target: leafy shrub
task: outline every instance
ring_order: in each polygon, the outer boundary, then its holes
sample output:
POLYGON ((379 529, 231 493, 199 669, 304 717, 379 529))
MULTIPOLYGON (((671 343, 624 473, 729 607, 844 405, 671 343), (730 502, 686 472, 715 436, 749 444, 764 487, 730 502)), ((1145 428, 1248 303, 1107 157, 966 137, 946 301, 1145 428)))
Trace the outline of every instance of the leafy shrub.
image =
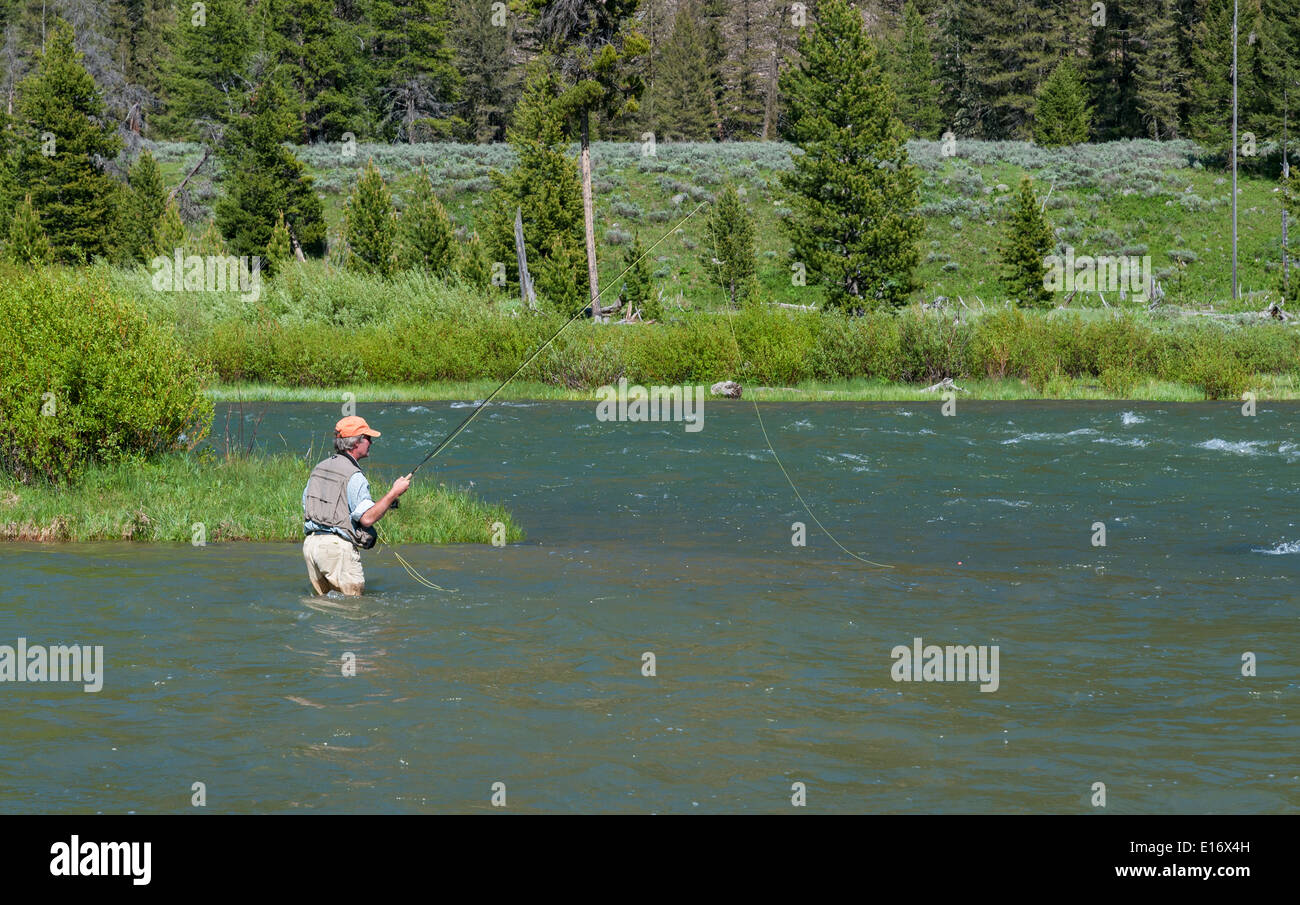
POLYGON ((1216 349, 1212 352, 1197 356, 1191 363, 1187 376, 1189 382, 1203 390, 1206 399, 1237 399, 1248 388, 1249 376, 1239 360, 1223 349, 1216 349))
POLYGON ((817 315, 779 310, 767 310, 753 305, 735 318, 734 325, 737 340, 746 365, 745 378, 768 385, 789 385, 808 378, 812 373, 811 361, 818 334, 817 315))
POLYGON ((712 382, 736 376, 740 367, 730 329, 725 319, 727 314, 690 317, 678 325, 653 324, 635 328, 629 348, 629 375, 644 384, 684 384, 690 382, 712 382))
POLYGON ((197 443, 207 432, 213 408, 200 389, 201 373, 194 360, 184 353, 170 332, 153 325, 137 308, 99 282, 59 272, 36 272, 14 269, 0 273, 0 339, 9 361, 0 372, 0 467, 27 483, 38 478, 60 483, 72 479, 85 465, 157 454, 181 443, 197 443))
POLYGON ((611 212, 618 217, 634 220, 639 220, 642 216, 642 209, 637 204, 621 201, 611 204, 611 212))
POLYGON ((943 313, 911 309, 899 315, 899 372, 896 379, 910 382, 921 381, 931 384, 945 377, 957 377, 966 372, 968 347, 970 343, 970 331, 953 318, 943 313))
POLYGON ((812 354, 811 376, 817 379, 828 380, 862 377, 890 380, 897 379, 900 344, 899 319, 888 312, 870 312, 856 318, 832 311, 819 316, 817 342, 812 354))
POLYGON ((984 315, 976 322, 970 348, 970 362, 974 373, 983 372, 984 376, 996 378, 1018 375, 1028 326, 1028 318, 1021 310, 1007 308, 992 311, 984 315))
POLYGON ((629 341, 628 331, 587 323, 562 334, 524 372, 527 377, 549 384, 573 389, 611 385, 625 374, 627 356, 623 352, 629 341))
POLYGON ((1140 380, 1140 376, 1136 370, 1131 367, 1120 365, 1103 369, 1099 376, 1102 387, 1109 393, 1118 398, 1123 398, 1127 396, 1140 380))

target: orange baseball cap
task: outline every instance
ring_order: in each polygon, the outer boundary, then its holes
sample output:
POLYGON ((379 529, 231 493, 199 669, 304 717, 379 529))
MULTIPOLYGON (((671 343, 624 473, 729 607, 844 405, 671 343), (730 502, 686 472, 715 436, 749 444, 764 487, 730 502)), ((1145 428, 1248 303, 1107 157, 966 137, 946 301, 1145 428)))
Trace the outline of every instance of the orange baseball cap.
POLYGON ((358 416, 349 416, 338 421, 335 427, 335 436, 341 438, 348 438, 363 435, 374 437, 380 437, 381 433, 370 428, 366 421, 358 416))

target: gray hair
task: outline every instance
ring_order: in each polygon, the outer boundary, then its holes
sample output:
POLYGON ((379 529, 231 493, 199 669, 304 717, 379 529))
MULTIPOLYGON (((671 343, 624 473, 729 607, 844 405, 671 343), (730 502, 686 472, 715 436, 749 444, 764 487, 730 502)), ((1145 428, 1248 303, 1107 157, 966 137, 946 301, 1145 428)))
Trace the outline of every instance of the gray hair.
POLYGON ((341 452, 349 452, 353 450, 363 438, 364 434, 351 437, 337 437, 333 440, 336 451, 341 452))

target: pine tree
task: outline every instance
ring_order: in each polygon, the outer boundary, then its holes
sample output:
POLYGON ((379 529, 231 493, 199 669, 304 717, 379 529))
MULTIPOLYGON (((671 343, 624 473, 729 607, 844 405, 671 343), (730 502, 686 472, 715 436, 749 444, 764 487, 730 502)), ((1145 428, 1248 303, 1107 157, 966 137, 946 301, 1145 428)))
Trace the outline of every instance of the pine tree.
POLYGON ((147 253, 146 260, 151 261, 158 256, 170 258, 174 255, 176 249, 184 247, 187 243, 187 233, 175 200, 169 200, 166 205, 162 216, 154 233, 154 243, 147 253))
MULTIPOLYGON (((462 124, 449 114, 459 99, 460 76, 454 63, 455 51, 447 39, 447 0, 373 0, 368 15, 375 39, 371 55, 375 78, 380 91, 380 108, 386 112, 383 135, 410 142, 446 139, 462 124)), ((491 15, 491 4, 481 3, 478 8, 483 15, 491 15)))
POLYGON ((1041 212, 1030 178, 1025 176, 1021 181, 1014 208, 1008 221, 1004 241, 1000 247, 1001 267, 1001 281, 1010 298, 1023 307, 1050 308, 1051 294, 1045 285, 1046 266, 1045 259, 1055 245, 1053 231, 1041 212))
MULTIPOLYGON (((1231 149, 1232 101, 1232 0, 1207 0, 1204 17, 1193 26, 1195 44, 1193 70, 1190 76, 1189 135, 1217 151, 1227 152, 1231 149)), ((1248 39, 1251 34, 1258 36, 1264 29, 1257 0, 1244 0, 1240 5, 1238 55, 1238 132, 1251 131, 1266 135, 1259 120, 1261 112, 1267 113, 1268 91, 1259 81, 1263 66, 1261 42, 1248 39)))
POLYGON ((962 133, 974 138, 1002 140, 1028 137, 1034 102, 1034 93, 1061 55, 1063 30, 1074 14, 1062 15, 1049 0, 949 0, 942 18, 948 31, 944 48, 948 78, 959 75, 960 86, 949 86, 950 121, 959 125, 962 133))
POLYGON ((1045 147, 1052 147, 1077 144, 1087 141, 1091 122, 1091 110, 1087 105, 1085 88, 1072 61, 1067 58, 1052 73, 1040 88, 1034 123, 1034 136, 1037 143, 1045 147))
POLYGON ((266 270, 269 276, 281 270, 293 257, 290 235, 282 212, 279 212, 276 223, 265 251, 266 270))
POLYGON ((895 116, 896 102, 885 79, 875 49, 857 12, 843 0, 822 0, 816 25, 804 29, 799 38, 800 63, 782 74, 782 87, 789 106, 788 137, 805 152, 792 158, 793 169, 780 175, 794 212, 786 221, 797 259, 826 288, 828 304, 858 310, 869 307, 902 305, 914 287, 923 222, 918 214, 920 182, 908 160, 904 126, 895 116))
POLYGON ((11 214, 18 203, 19 188, 17 184, 16 169, 18 143, 15 128, 2 103, 0 103, 0 235, 7 234, 11 214))
POLYGON ((936 67, 928 36, 928 26, 913 1, 909 0, 905 6, 902 35, 891 56, 893 82, 898 104, 898 115, 917 138, 932 139, 939 137, 942 126, 942 116, 938 104, 939 92, 936 67))
POLYGON ((1289 134, 1293 132, 1295 102, 1300 88, 1300 16, 1292 0, 1256 0, 1245 5, 1253 14, 1243 27, 1243 42, 1248 50, 1247 64, 1252 68, 1248 76, 1259 96, 1251 100, 1249 124, 1259 137, 1280 140, 1285 127, 1289 134))
POLYGON ((367 166, 346 202, 343 209, 344 238, 349 250, 348 262, 351 269, 388 278, 393 274, 396 264, 396 218, 391 195, 378 169, 368 159, 367 166))
POLYGON ((358 7, 348 4, 336 7, 334 0, 264 0, 259 8, 264 43, 273 78, 287 90, 286 111, 291 111, 299 120, 298 138, 307 142, 340 140, 344 134, 366 135, 372 115, 367 109, 364 87, 367 76, 373 70, 360 55, 365 31, 358 7))
MULTIPOLYGON (((226 256, 230 249, 215 219, 210 219, 205 226, 204 230, 191 245, 194 253, 201 256, 226 256)), ((263 254, 263 249, 258 249, 252 252, 239 252, 239 254, 263 254)))
POLYGON ((128 176, 129 188, 125 197, 123 227, 123 250, 129 259, 139 262, 147 261, 153 257, 152 251, 157 245, 158 233, 167 205, 167 194, 159 167, 149 150, 144 150, 130 170, 128 176))
POLYGON ((180 140, 200 138, 204 125, 225 123, 242 108, 246 97, 245 82, 252 39, 250 21, 243 0, 206 0, 202 9, 182 8, 171 30, 178 49, 165 70, 168 89, 165 110, 160 120, 160 132, 180 140))
POLYGON ((15 212, 10 224, 5 252, 7 258, 17 263, 27 265, 40 265, 50 263, 53 259, 53 250, 32 204, 31 195, 27 195, 15 212))
POLYGON ((514 229, 516 209, 521 211, 524 237, 530 271, 536 271, 544 257, 550 253, 553 236, 581 249, 583 234, 583 215, 578 168, 565 151, 562 116, 556 106, 561 84, 543 61, 534 67, 515 112, 508 138, 518 157, 515 167, 507 173, 494 172, 490 175, 495 185, 491 202, 491 227, 486 239, 488 252, 493 260, 505 263, 509 284, 518 289, 518 272, 514 229))
POLYGON ((702 74, 708 90, 710 132, 709 137, 721 141, 727 138, 723 123, 724 83, 724 71, 728 62, 728 53, 724 32, 728 12, 728 0, 698 0, 698 8, 695 13, 700 21, 700 38, 703 54, 704 69, 702 74))
POLYGON ((491 263, 488 258, 487 253, 478 233, 473 232, 463 246, 458 256, 458 273, 462 280, 477 289, 487 290, 491 284, 491 263))
POLYGON ((734 64, 728 71, 728 76, 724 81, 724 129, 729 140, 748 140, 758 138, 762 130, 764 115, 764 106, 758 71, 760 57, 761 15, 764 0, 739 0, 733 4, 738 21, 735 26, 737 51, 734 55, 734 64))
POLYGON ((620 303, 625 306, 630 304, 633 311, 640 311, 643 320, 657 320, 662 317, 658 299, 654 292, 649 265, 645 256, 638 232, 624 253, 623 262, 626 272, 623 277, 619 295, 620 303))
POLYGON ((1180 108, 1183 96, 1182 91, 1186 76, 1178 50, 1177 11, 1173 0, 1150 0, 1147 4, 1138 7, 1138 16, 1145 43, 1137 59, 1134 72, 1138 113, 1145 127, 1145 135, 1157 140, 1178 138, 1180 133, 1180 108))
POLYGON ((110 36, 114 44, 113 59, 120 64, 122 81, 122 99, 126 106, 124 117, 128 131, 140 134, 151 134, 150 115, 159 108, 166 88, 165 75, 171 64, 177 11, 174 0, 108 0, 111 22, 110 36))
POLYGON ((583 277, 580 247, 563 235, 555 234, 546 250, 546 257, 542 259, 536 273, 535 287, 539 300, 546 304, 554 311, 572 316, 587 299, 583 277))
POLYGON ((712 206, 704 227, 703 250, 703 262, 713 282, 726 292, 729 306, 737 307, 756 298, 755 230, 753 220, 733 183, 728 183, 718 194, 712 206))
POLYGON ((263 82, 253 93, 246 113, 239 116, 228 129, 221 153, 226 173, 226 194, 216 204, 216 223, 236 255, 261 255, 267 247, 278 216, 282 211, 291 234, 306 254, 323 254, 325 244, 325 225, 322 206, 312 187, 312 179, 293 152, 282 145, 296 129, 296 123, 287 115, 284 94, 273 82, 263 82))
POLYGON ((170 0, 126 0, 130 25, 130 66, 127 77, 132 81, 139 83, 157 98, 166 90, 165 79, 172 58, 173 48, 170 40, 177 16, 176 4, 170 0))
POLYGON ((948 123, 955 134, 973 137, 979 134, 983 115, 987 108, 987 102, 979 95, 976 81, 967 71, 970 48, 975 39, 969 22, 963 16, 966 0, 944 0, 939 12, 938 34, 935 47, 937 55, 940 97, 939 101, 944 123, 948 123))
POLYGON ((684 4, 676 15, 671 37, 664 46, 658 60, 656 80, 652 90, 654 119, 649 125, 658 138, 665 140, 706 141, 716 134, 713 118, 713 86, 710 81, 704 46, 696 19, 697 11, 684 4))
MULTIPOLYGON (((1095 113, 1090 129, 1100 140, 1107 141, 1143 134, 1137 91, 1136 67, 1148 35, 1139 27, 1136 8, 1139 4, 1111 3, 1105 6, 1105 25, 1089 25, 1084 76, 1095 113)), ((1074 47, 1064 47, 1064 54, 1073 54, 1074 47)))
POLYGON ((403 267, 420 269, 439 276, 448 276, 455 268, 457 250, 452 222, 445 208, 435 194, 427 171, 422 164, 416 183, 415 190, 399 221, 400 237, 400 260, 403 267))
POLYGON ((102 162, 114 159, 122 146, 111 123, 106 122, 102 98, 73 45, 73 31, 67 23, 57 19, 48 34, 45 52, 40 57, 37 69, 20 85, 13 181, 18 189, 30 195, 52 247, 55 260, 67 263, 85 263, 96 256, 110 256, 116 244, 120 186, 103 168, 102 162))
POLYGON ((494 142, 504 140, 509 113, 518 97, 520 87, 519 68, 510 65, 514 43, 514 17, 508 17, 503 25, 493 24, 493 17, 501 12, 477 0, 451 0, 450 14, 453 22, 451 37, 456 49, 457 68, 461 75, 461 94, 467 110, 470 136, 476 142, 494 142))

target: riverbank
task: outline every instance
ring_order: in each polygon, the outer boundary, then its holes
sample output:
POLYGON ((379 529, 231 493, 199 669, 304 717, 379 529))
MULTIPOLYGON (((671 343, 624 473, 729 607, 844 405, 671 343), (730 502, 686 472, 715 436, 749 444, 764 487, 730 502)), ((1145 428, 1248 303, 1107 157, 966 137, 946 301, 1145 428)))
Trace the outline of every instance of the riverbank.
MULTIPOLYGON (((415 384, 381 384, 367 383, 327 387, 287 387, 264 383, 220 383, 209 386, 205 392, 215 403, 314 402, 341 402, 350 396, 360 403, 484 400, 498 385, 493 380, 472 381, 439 381, 415 384)), ((1184 383, 1151 379, 1141 381, 1122 394, 1107 389, 1094 378, 1056 378, 1037 390, 1024 378, 956 379, 960 400, 1018 401, 1039 399, 1191 402, 1205 401, 1204 389, 1184 383)), ((774 402, 846 402, 941 401, 943 389, 931 391, 924 385, 859 379, 839 381, 806 381, 785 387, 744 386, 743 401, 774 402)), ((575 401, 596 403, 598 396, 596 389, 571 389, 533 381, 510 382, 496 397, 496 401, 575 401)), ((1294 374, 1256 374, 1247 380, 1259 400, 1300 400, 1300 379, 1294 374)), ((721 405, 735 402, 714 397, 710 401, 721 405)))
MULTIPOLYGON (((231 541, 301 541, 301 493, 313 461, 285 454, 218 459, 211 455, 173 453, 152 461, 136 460, 113 466, 96 466, 86 469, 75 483, 64 488, 42 483, 23 485, 7 475, 0 477, 0 541, 48 542, 118 540, 170 543, 213 543, 231 541)), ((504 523, 506 542, 522 540, 523 532, 503 507, 484 502, 460 490, 419 482, 404 496, 399 513, 386 517, 378 526, 383 541, 392 544, 491 543, 493 522, 504 523)), ((377 498, 393 479, 382 467, 367 469, 373 493, 377 498)))

